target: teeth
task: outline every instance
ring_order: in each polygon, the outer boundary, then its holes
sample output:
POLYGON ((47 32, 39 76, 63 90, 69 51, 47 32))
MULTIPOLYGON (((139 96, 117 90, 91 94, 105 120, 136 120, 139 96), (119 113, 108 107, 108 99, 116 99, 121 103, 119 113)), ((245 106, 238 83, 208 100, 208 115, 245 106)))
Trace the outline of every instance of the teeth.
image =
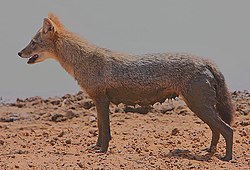
POLYGON ((35 62, 39 56, 36 54, 34 55, 33 56, 29 58, 27 63, 30 64, 36 63, 35 62))

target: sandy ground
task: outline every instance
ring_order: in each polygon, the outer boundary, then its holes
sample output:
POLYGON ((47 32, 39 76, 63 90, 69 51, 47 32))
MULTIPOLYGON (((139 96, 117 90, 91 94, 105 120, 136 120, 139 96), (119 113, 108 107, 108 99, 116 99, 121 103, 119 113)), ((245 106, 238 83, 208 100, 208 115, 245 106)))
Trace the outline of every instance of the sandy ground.
POLYGON ((19 99, 14 103, 0 105, 0 169, 106 169, 207 169, 250 169, 250 93, 246 92, 235 92, 232 94, 237 109, 233 126, 234 130, 234 137, 233 160, 226 162, 219 160, 225 153, 225 142, 223 137, 220 138, 216 154, 212 156, 201 150, 209 146, 211 138, 211 132, 207 125, 205 124, 187 108, 181 100, 167 101, 161 105, 156 103, 152 108, 129 107, 122 105, 117 106, 111 105, 111 126, 112 138, 108 152, 106 154, 94 153, 89 149, 91 145, 95 144, 97 137, 97 127, 95 106, 90 99, 80 92, 75 95, 66 95, 61 98, 56 97, 42 100, 39 96, 25 99, 19 99))

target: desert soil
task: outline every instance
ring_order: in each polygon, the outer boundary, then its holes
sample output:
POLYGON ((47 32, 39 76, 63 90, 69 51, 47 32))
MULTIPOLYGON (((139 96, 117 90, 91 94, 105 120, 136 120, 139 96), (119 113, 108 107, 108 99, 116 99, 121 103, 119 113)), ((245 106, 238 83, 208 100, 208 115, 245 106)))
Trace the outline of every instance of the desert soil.
POLYGON ((234 133, 233 160, 226 162, 219 160, 225 153, 225 142, 223 137, 221 137, 218 145, 217 151, 213 156, 201 150, 209 146, 211 138, 211 129, 189 110, 181 99, 167 101, 162 104, 157 103, 151 108, 132 107, 121 105, 118 106, 112 105, 110 107, 111 128, 112 138, 107 154, 94 153, 91 149, 91 145, 95 144, 97 137, 97 125, 96 110, 92 101, 81 92, 74 95, 67 94, 62 97, 57 97, 45 99, 38 97, 33 97, 25 99, 17 99, 15 103, 0 103, 0 169, 104 169, 102 170, 110 169, 114 170, 119 169, 218 169, 228 169, 233 170, 246 169, 250 169, 250 94, 246 91, 232 93, 233 99, 236 106, 236 111, 233 125, 234 133))

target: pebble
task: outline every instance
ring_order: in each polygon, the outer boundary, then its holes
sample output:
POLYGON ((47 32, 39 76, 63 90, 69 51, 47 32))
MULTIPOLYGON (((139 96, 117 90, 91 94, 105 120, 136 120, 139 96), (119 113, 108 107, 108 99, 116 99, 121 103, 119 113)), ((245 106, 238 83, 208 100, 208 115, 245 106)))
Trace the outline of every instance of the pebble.
POLYGON ((63 131, 57 136, 59 137, 63 137, 64 133, 64 131, 63 131))
POLYGON ((124 111, 126 113, 130 112, 133 113, 146 114, 153 108, 151 107, 137 107, 125 106, 124 111))
POLYGON ((68 117, 66 118, 71 119, 75 117, 79 117, 79 115, 72 111, 67 111, 65 115, 65 117, 68 117))
POLYGON ((64 142, 67 144, 71 144, 72 143, 71 139, 68 139, 64 142))
POLYGON ((95 122, 96 120, 97 119, 93 116, 89 116, 89 121, 91 122, 95 122))
POLYGON ((93 129, 92 129, 88 131, 90 132, 89 133, 93 135, 93 136, 97 136, 98 134, 97 135, 97 130, 93 129))
POLYGON ((240 123, 241 126, 246 126, 250 125, 250 121, 243 121, 241 122, 240 123))
POLYGON ((52 105, 59 105, 60 104, 60 100, 54 100, 50 102, 52 105))
POLYGON ((16 113, 7 113, 9 114, 4 117, 1 117, 0 120, 0 122, 13 122, 19 120, 20 120, 20 114, 16 113))
POLYGON ((92 100, 89 99, 83 102, 83 108, 88 110, 94 106, 95 106, 92 100))
POLYGON ((81 164, 83 163, 77 162, 77 164, 80 168, 84 168, 85 167, 81 164))
POLYGON ((5 142, 2 140, 0 140, 0 145, 4 145, 5 142))
POLYGON ((62 114, 54 114, 53 116, 52 114, 51 121, 58 122, 64 121, 65 119, 62 114))
POLYGON ((174 128, 171 133, 171 135, 177 135, 178 132, 179 134, 179 132, 178 128, 174 128))
POLYGON ((169 112, 172 113, 170 112, 174 110, 174 106, 173 105, 165 106, 165 105, 161 107, 160 110, 161 113, 165 114, 169 112))

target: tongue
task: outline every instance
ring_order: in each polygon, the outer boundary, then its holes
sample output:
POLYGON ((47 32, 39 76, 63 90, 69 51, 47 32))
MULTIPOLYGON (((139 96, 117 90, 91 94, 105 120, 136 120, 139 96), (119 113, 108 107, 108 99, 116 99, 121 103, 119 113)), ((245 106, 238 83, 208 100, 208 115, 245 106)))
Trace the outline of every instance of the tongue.
POLYGON ((35 63, 36 59, 37 61, 38 55, 35 55, 30 58, 29 59, 27 62, 28 64, 32 64, 35 63))

